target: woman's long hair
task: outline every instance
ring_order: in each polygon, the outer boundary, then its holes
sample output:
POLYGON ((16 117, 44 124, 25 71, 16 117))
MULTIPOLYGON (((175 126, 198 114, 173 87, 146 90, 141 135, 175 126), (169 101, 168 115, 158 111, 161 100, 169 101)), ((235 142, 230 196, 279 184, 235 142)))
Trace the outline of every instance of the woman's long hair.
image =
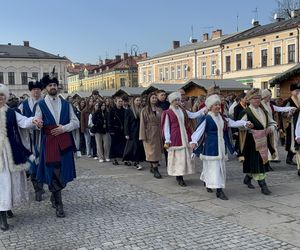
POLYGON ((142 99, 141 98, 140 96, 136 96, 131 99, 130 108, 132 109, 135 119, 137 119, 140 117, 141 109, 142 111, 142 106, 140 105, 139 107, 135 105, 134 101, 138 98, 142 99))
POLYGON ((145 108, 145 110, 150 116, 153 112, 151 106, 151 100, 150 102, 151 97, 155 95, 156 97, 156 93, 155 92, 151 92, 149 95, 148 93, 147 100, 145 108))

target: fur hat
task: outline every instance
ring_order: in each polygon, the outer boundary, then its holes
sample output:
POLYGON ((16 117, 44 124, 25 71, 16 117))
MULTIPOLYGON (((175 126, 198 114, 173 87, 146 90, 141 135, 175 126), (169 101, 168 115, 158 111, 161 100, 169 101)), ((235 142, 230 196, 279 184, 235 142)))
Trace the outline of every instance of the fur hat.
POLYGON ((297 90, 295 89, 300 89, 300 87, 299 83, 294 83, 290 85, 290 91, 297 90))
POLYGON ((43 88, 43 84, 39 81, 31 81, 28 83, 28 87, 29 91, 30 91, 35 88, 38 88, 42 90, 43 88))
POLYGON ((221 91, 220 93, 220 89, 219 86, 215 85, 212 86, 207 89, 207 97, 215 94, 220 95, 221 91))
POLYGON ((249 90, 246 95, 246 97, 247 101, 248 101, 257 96, 261 98, 262 96, 262 94, 261 89, 256 88, 252 88, 254 89, 249 90))
POLYGON ((205 102, 206 107, 209 109, 211 108, 211 106, 219 102, 220 104, 221 102, 221 100, 219 96, 220 95, 214 94, 208 97, 207 98, 205 102))
POLYGON ((55 67, 54 67, 51 73, 50 72, 50 76, 49 74, 44 76, 41 80, 41 82, 43 86, 43 88, 46 88, 49 84, 53 83, 57 83, 55 84, 59 85, 59 82, 55 75, 55 67))
POLYGON ((7 102, 9 98, 9 91, 7 87, 6 86, 6 85, 0 83, 0 93, 5 95, 6 99, 7 102))
POLYGON ((269 89, 264 89, 262 92, 262 98, 268 97, 272 95, 271 91, 267 90, 269 89))
POLYGON ((177 91, 178 92, 174 92, 168 95, 168 100, 171 104, 175 99, 180 99, 181 101, 181 94, 177 91))

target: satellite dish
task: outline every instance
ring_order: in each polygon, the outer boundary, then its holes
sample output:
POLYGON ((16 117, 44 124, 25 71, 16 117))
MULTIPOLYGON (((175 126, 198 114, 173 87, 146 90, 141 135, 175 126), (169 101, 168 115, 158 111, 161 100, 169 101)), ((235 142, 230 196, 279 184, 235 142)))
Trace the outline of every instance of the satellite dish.
POLYGON ((274 15, 274 19, 275 21, 278 17, 277 13, 275 13, 274 15))

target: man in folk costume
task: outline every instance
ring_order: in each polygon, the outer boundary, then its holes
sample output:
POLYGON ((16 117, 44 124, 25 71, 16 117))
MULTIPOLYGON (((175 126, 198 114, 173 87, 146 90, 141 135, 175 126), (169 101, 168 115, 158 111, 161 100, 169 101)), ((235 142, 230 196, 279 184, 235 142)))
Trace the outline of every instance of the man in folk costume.
POLYGON ((296 108, 294 107, 281 107, 274 105, 270 102, 272 94, 270 90, 266 89, 265 88, 262 92, 262 99, 261 103, 265 110, 267 111, 268 115, 269 122, 275 126, 271 126, 272 131, 273 135, 272 137, 273 139, 273 143, 275 151, 275 158, 272 158, 272 157, 269 151, 269 161, 280 162, 279 158, 278 149, 278 139, 279 141, 278 133, 277 124, 275 120, 274 119, 274 112, 292 112, 296 110, 296 108))
POLYGON ((167 168, 169 176, 176 176, 177 183, 181 186, 187 186, 183 179, 183 175, 193 174, 195 171, 194 161, 192 161, 191 157, 192 151, 188 143, 191 141, 191 130, 188 119, 189 118, 188 113, 186 110, 180 107, 181 98, 181 94, 178 92, 172 92, 168 97, 170 104, 169 109, 165 110, 162 115, 162 133, 165 140, 165 147, 168 152, 168 157, 167 168))
POLYGON ((228 127, 236 127, 247 126, 251 125, 245 121, 234 121, 228 118, 225 118, 221 113, 221 98, 215 94, 208 97, 204 103, 209 111, 208 114, 201 119, 197 129, 192 135, 191 147, 194 149, 198 143, 200 151, 200 158, 203 162, 203 170, 200 178, 205 184, 208 192, 213 192, 212 188, 217 190, 216 194, 217 198, 224 200, 229 200, 223 191, 224 187, 225 189, 226 173, 225 162, 227 158, 227 149, 232 153, 234 153, 234 149, 230 142, 228 134, 228 127))
POLYGON ((298 95, 300 91, 300 84, 294 83, 290 85, 291 97, 286 100, 283 105, 287 107, 296 107, 297 109, 293 114, 293 115, 288 117, 288 125, 286 129, 286 144, 285 148, 288 153, 286 159, 286 163, 292 165, 297 165, 293 160, 293 158, 295 154, 295 144, 294 146, 295 139, 294 141, 295 135, 295 124, 299 116, 300 100, 298 95))
POLYGON ((35 117, 43 117, 44 125, 42 131, 41 139, 40 160, 37 175, 38 180, 49 185, 49 191, 52 193, 51 198, 52 207, 56 208, 56 217, 65 217, 62 200, 61 192, 68 182, 72 181, 76 176, 74 157, 74 147, 71 132, 75 129, 79 128, 79 122, 70 103, 64 100, 58 96, 58 79, 52 75, 47 75, 42 78, 41 82, 42 82, 47 94, 44 99, 39 101, 36 110, 35 117))
MULTIPOLYGON (((31 179, 35 192, 35 200, 40 202, 42 199, 42 195, 45 191, 43 189, 43 183, 39 182, 36 177, 37 170, 38 164, 39 150, 40 134, 40 130, 30 129, 20 129, 20 134, 23 142, 25 142, 24 145, 28 145, 27 149, 35 156, 35 161, 31 162, 29 171, 31 179)), ((19 105, 19 109, 22 114, 27 117, 31 117, 34 115, 37 102, 42 99, 41 96, 41 92, 43 88, 41 81, 30 81, 28 86, 30 93, 30 97, 24 101, 19 105)))
POLYGON ((261 90, 256 88, 255 88, 248 91, 246 96, 247 100, 250 104, 243 112, 242 119, 249 121, 253 124, 252 130, 240 131, 241 144, 240 145, 242 153, 244 157, 243 166, 243 172, 246 174, 244 180, 244 184, 248 186, 248 188, 253 189, 255 188, 251 182, 252 179, 256 180, 261 188, 261 192, 266 195, 272 194, 268 187, 265 180, 266 174, 269 170, 268 151, 274 156, 275 151, 272 145, 273 140, 270 138, 273 128, 270 127, 275 125, 268 118, 268 114, 262 106, 261 103, 261 90))
POLYGON ((13 216, 11 210, 13 207, 20 206, 28 200, 26 177, 25 171, 27 168, 27 159, 33 162, 34 158, 30 153, 23 145, 18 131, 18 127, 27 128, 32 128, 35 124, 37 125, 42 123, 41 121, 32 117, 28 118, 19 114, 7 106, 6 103, 9 97, 9 92, 7 88, 4 84, 0 84, 0 191, 0 227, 3 231, 8 230, 9 226, 7 222, 7 214, 9 217, 13 216))

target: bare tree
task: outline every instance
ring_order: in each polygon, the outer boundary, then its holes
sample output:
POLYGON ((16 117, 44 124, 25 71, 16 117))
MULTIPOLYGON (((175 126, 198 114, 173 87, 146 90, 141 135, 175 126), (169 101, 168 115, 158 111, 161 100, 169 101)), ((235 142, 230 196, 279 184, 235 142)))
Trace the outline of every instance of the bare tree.
POLYGON ((275 0, 275 1, 277 4, 277 9, 274 10, 272 14, 273 14, 273 18, 276 13, 279 18, 290 19, 291 17, 291 12, 294 10, 300 9, 300 0, 275 0))

